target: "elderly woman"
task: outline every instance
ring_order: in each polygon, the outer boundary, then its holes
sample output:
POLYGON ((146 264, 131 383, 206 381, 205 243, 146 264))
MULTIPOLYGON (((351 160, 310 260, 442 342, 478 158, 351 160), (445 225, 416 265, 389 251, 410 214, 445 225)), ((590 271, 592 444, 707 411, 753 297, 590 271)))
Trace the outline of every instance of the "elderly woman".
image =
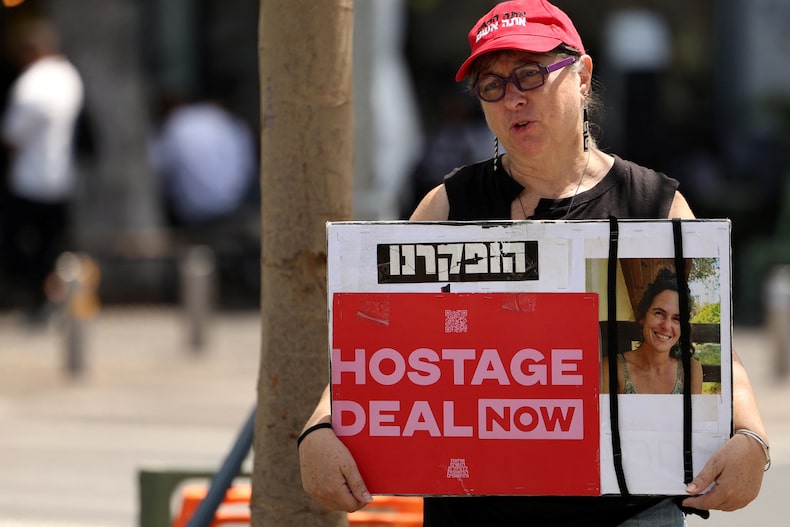
MULTIPOLYGON (((676 352, 681 332, 678 284, 676 275, 669 269, 664 268, 659 271, 655 279, 647 287, 637 307, 636 318, 642 329, 642 340, 637 348, 617 355, 618 394, 682 394, 684 383, 681 361, 676 352)), ((691 394, 698 394, 702 392, 703 373, 701 364, 692 358, 690 373, 691 394)), ((609 366, 608 357, 603 357, 601 391, 607 394, 609 389, 609 366)))
MULTIPOLYGON (((468 78, 472 93, 479 99, 488 125, 497 138, 494 159, 458 169, 424 197, 410 219, 415 221, 530 219, 541 220, 624 218, 694 218, 674 179, 599 150, 589 133, 588 112, 593 104, 591 57, 586 54, 580 36, 565 13, 544 0, 523 0, 499 3, 473 26, 469 34, 471 53, 457 73, 456 80, 468 78), (499 143, 507 153, 499 154, 499 143)), ((434 497, 425 499, 424 526, 532 525, 645 525, 682 526, 686 522, 677 500, 658 497, 434 497)), ((709 461, 689 486, 683 505, 691 508, 733 510, 745 506, 758 494, 767 457, 760 443, 766 437, 753 392, 742 364, 735 355, 733 367, 735 428, 751 431, 734 435, 709 461)), ((353 511, 372 500, 351 455, 328 426, 314 426, 330 422, 330 399, 328 389, 305 427, 299 449, 304 489, 319 503, 331 509, 353 511)))

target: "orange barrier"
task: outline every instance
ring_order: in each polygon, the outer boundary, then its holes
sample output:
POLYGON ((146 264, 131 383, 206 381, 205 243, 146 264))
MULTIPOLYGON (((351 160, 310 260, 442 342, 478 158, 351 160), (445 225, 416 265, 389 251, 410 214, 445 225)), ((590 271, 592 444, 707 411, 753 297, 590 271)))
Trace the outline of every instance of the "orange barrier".
POLYGON ((350 526, 364 526, 421 527, 423 523, 423 501, 421 497, 405 496, 374 496, 373 501, 362 509, 348 514, 348 521, 350 526))
MULTIPOLYGON (((349 526, 366 527, 421 527, 423 522, 423 502, 421 497, 403 496, 374 496, 373 501, 361 510, 348 514, 349 526)), ((249 507, 251 496, 251 485, 241 484, 229 488, 222 503, 216 512, 212 527, 228 524, 247 524, 251 522, 249 507)), ((207 493, 207 486, 202 484, 185 485, 181 490, 181 507, 177 517, 173 520, 172 527, 187 527, 188 523, 207 493)))
MULTIPOLYGON (((229 488, 222 503, 216 512, 211 527, 215 527, 224 524, 237 524, 244 523, 249 524, 251 521, 249 507, 251 496, 251 487, 247 485, 234 485, 229 488)), ((186 527, 189 521, 206 495, 208 490, 206 485, 200 484, 185 485, 181 490, 181 508, 179 513, 172 523, 172 527, 186 527)))

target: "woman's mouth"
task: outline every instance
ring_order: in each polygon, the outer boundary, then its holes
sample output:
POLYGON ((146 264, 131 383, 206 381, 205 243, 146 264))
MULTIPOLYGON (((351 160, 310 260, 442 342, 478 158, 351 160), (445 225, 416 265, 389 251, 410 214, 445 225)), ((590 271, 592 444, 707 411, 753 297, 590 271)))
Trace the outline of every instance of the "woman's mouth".
POLYGON ((653 334, 656 338, 657 340, 666 342, 671 341, 673 337, 670 335, 666 335, 654 332, 653 334))

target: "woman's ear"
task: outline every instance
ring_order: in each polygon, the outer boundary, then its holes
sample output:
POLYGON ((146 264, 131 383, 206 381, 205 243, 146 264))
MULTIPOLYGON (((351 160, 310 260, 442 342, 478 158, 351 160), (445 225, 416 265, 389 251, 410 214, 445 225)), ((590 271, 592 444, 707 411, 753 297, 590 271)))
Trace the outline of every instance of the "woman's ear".
POLYGON ((587 96, 591 89, 593 65, 591 56, 584 54, 579 59, 581 66, 579 70, 580 82, 580 89, 582 96, 587 96))

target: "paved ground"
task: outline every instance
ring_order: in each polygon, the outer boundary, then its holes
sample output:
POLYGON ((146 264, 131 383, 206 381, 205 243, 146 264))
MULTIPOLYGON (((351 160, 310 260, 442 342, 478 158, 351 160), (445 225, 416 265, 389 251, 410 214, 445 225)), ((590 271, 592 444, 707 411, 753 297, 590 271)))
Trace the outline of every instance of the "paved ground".
MULTIPOLYGON (((183 322, 173 309, 151 307, 126 309, 108 308, 87 325, 85 347, 88 368, 82 380, 69 380, 63 373, 63 341, 55 326, 32 331, 19 324, 13 315, 0 313, 0 527, 136 527, 138 504, 136 479, 139 468, 159 466, 201 469, 215 469, 226 455, 254 404, 259 351, 259 315, 255 312, 220 314, 212 324, 207 347, 199 357, 188 350, 183 322)), ((711 521, 690 519, 690 526, 775 525, 784 514, 784 491, 790 483, 790 382, 771 381, 771 342, 762 331, 735 329, 735 345, 750 370, 771 436, 775 466, 767 474, 761 496, 746 509, 733 513, 715 513, 711 521)))
POLYGON ((0 318, 0 526, 97 527, 131 527, 137 525, 137 471, 142 467, 217 468, 228 452, 254 404, 259 352, 259 315, 255 313, 224 315, 215 320, 202 356, 195 356, 185 344, 186 334, 180 317, 173 309, 107 309, 86 328, 86 359, 88 367, 82 380, 70 380, 62 373, 63 341, 55 329, 28 331, 10 317, 0 318))

